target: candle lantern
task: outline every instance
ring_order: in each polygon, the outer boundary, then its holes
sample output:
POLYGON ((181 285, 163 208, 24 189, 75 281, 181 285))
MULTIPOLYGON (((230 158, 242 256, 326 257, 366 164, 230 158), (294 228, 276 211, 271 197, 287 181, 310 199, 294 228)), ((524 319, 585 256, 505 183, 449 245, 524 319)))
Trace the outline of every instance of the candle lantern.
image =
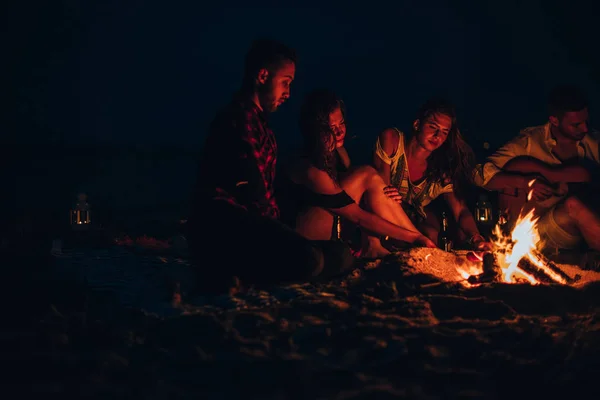
POLYGON ((76 230, 81 230, 88 229, 91 224, 91 217, 90 206, 87 201, 87 195, 83 193, 78 195, 78 200, 74 208, 70 212, 70 219, 71 227, 76 230))
POLYGON ((491 203, 488 200, 486 194, 481 194, 476 204, 475 215, 476 221, 481 224, 490 224, 493 222, 492 207, 491 203))

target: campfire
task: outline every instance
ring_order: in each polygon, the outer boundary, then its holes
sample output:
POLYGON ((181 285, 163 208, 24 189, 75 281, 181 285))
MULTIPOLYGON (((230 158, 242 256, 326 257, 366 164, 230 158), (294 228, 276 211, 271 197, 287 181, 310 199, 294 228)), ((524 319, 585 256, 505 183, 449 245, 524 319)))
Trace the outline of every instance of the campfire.
POLYGON ((571 284, 577 280, 570 277, 537 249, 541 241, 537 227, 538 217, 534 217, 534 208, 524 216, 519 216, 511 233, 507 235, 502 230, 500 225, 496 225, 493 232, 495 251, 483 255, 481 267, 471 267, 468 271, 460 267, 456 269, 464 279, 467 286, 472 286, 487 282, 524 283, 536 284, 545 283, 571 284))

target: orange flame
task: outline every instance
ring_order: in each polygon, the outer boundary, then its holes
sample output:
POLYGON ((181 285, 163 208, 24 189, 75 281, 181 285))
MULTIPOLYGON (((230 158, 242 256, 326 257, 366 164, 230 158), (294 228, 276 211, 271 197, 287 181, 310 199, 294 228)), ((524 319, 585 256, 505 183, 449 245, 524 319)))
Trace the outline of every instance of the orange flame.
POLYGON ((524 278, 534 285, 538 283, 535 278, 517 266, 522 257, 534 258, 531 250, 535 250, 540 241, 540 237, 537 228, 537 223, 540 217, 534 218, 534 208, 528 214, 523 217, 519 216, 514 228, 509 238, 503 235, 498 224, 494 230, 494 234, 497 238, 494 243, 496 248, 500 250, 497 255, 498 261, 503 270, 503 280, 508 283, 515 282, 517 276, 524 278))
MULTIPOLYGON (((518 266, 521 259, 525 258, 548 277, 557 283, 568 284, 565 278, 550 267, 537 250, 541 240, 537 227, 539 217, 534 217, 536 209, 531 209, 525 216, 519 215, 512 232, 508 235, 503 232, 500 224, 495 225, 493 232, 495 253, 498 265, 502 270, 502 281, 509 283, 514 283, 525 280, 534 285, 541 283, 533 276, 518 266)), ((479 285, 478 283, 472 284, 467 281, 470 277, 484 273, 482 264, 478 263, 468 266, 456 267, 456 271, 465 280, 460 282, 465 286, 470 287, 479 285)), ((529 188, 535 183, 535 178, 528 183, 529 188)), ((530 199, 532 192, 530 191, 527 198, 530 199)))

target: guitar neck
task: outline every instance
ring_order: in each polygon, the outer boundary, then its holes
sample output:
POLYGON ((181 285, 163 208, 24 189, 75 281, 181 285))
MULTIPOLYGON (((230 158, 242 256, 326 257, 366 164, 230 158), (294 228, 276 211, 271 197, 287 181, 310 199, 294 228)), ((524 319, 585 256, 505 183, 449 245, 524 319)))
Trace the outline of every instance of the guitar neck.
POLYGON ((522 156, 514 158, 505 164, 503 170, 509 172, 518 173, 526 175, 537 175, 541 176, 549 182, 553 184, 568 183, 576 183, 589 182, 591 179, 591 174, 583 165, 577 164, 550 164, 535 158, 528 156, 522 156))

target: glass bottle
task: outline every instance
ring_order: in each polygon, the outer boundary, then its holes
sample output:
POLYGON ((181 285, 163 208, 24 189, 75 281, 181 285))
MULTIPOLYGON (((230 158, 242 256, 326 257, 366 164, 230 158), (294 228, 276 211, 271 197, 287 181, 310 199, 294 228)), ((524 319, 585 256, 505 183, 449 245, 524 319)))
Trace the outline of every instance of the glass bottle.
POLYGON ((448 231, 448 219, 445 212, 442 212, 441 229, 438 241, 439 241, 438 246, 445 251, 452 251, 452 242, 449 236, 448 231))

